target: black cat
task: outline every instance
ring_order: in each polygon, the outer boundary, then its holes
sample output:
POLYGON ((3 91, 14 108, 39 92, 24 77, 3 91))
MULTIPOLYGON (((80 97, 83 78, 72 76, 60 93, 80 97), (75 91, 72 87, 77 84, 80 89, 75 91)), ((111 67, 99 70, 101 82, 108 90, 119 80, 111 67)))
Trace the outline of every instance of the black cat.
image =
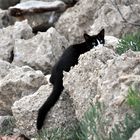
POLYGON ((70 70, 71 66, 76 66, 74 65, 78 64, 78 59, 80 55, 90 50, 96 46, 100 44, 104 44, 105 43, 104 36, 104 29, 102 29, 99 34, 91 36, 85 33, 84 35, 85 41, 85 42, 79 44, 73 45, 67 48, 62 55, 59 60, 54 66, 52 70, 51 77, 50 76, 50 81, 53 85, 53 90, 49 97, 48 98, 45 102, 41 107, 39 110, 38 114, 37 123, 37 129, 39 130, 42 128, 45 118, 47 114, 50 110, 55 104, 59 98, 64 88, 63 85, 63 71, 69 72, 68 71, 70 70))

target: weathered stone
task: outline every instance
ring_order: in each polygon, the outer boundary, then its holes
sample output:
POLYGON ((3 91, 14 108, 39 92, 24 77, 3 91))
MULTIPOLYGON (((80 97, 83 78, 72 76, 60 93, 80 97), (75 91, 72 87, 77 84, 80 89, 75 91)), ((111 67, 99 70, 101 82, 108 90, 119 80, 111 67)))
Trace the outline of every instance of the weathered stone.
POLYGON ((140 127, 139 129, 135 131, 131 138, 128 140, 140 140, 140 127))
MULTIPOLYGON (((12 111, 14 116, 16 120, 16 124, 20 130, 22 134, 26 134, 27 136, 31 136, 35 134, 36 132, 36 125, 37 113, 42 104, 44 103, 50 94, 52 90, 52 87, 48 85, 44 85, 40 87, 39 90, 32 95, 26 96, 21 99, 20 100, 15 102, 12 108, 12 111)), ((56 104, 51 110, 46 118, 46 121, 44 127, 47 128, 52 129, 50 128, 66 127, 70 126, 75 119, 74 109, 72 107, 72 102, 68 94, 64 93, 63 93, 59 100, 56 104)))
POLYGON ((82 117, 89 107, 92 100, 94 99, 98 92, 97 88, 98 84, 98 78, 100 69, 102 69, 107 62, 109 60, 115 57, 116 56, 114 52, 112 50, 105 47, 100 48, 92 49, 91 51, 84 54, 80 56, 79 63, 74 68, 70 70, 70 72, 65 74, 64 79, 64 86, 69 92, 69 93, 73 100, 75 106, 77 107, 75 109, 76 115, 79 119, 80 118, 82 117))
POLYGON ((84 0, 80 0, 75 6, 66 10, 61 16, 55 26, 55 28, 71 42, 71 44, 75 43, 80 42, 83 40, 83 35, 84 31, 88 32, 91 31, 95 34, 101 30, 101 28, 105 28, 106 32, 106 34, 112 35, 117 37, 121 37, 124 33, 128 33, 136 31, 139 29, 139 26, 134 26, 136 25, 128 24, 132 23, 140 25, 139 17, 140 13, 140 1, 131 1, 130 4, 124 0, 118 2, 118 6, 123 14, 124 18, 126 19, 129 23, 125 22, 124 21, 119 13, 110 0, 84 0), (130 6, 131 3, 131 8, 130 6))
POLYGON ((0 28, 6 27, 10 25, 13 25, 15 21, 15 18, 10 16, 6 10, 1 10, 0 8, 0 28))
POLYGON ((20 0, 0 0, 0 8, 3 9, 8 9, 8 7, 12 6, 20 2, 20 0))
POLYGON ((15 25, 14 26, 10 26, 6 28, 0 29, 1 38, 0 39, 0 43, 1 41, 0 46, 0 59, 5 60, 11 62, 14 56, 11 55, 13 55, 12 52, 14 50, 15 40, 20 39, 18 38, 26 39, 31 38, 33 36, 31 27, 28 25, 27 21, 22 21, 24 22, 19 22, 15 23, 15 25))
POLYGON ((6 112, 8 114, 12 113, 11 112, 11 107, 15 101, 20 99, 22 97, 26 95, 28 95, 34 93, 39 87, 47 82, 45 77, 41 71, 35 71, 31 68, 27 66, 22 66, 24 67, 18 67, 12 68, 10 69, 8 74, 0 81, 0 110, 6 112))
POLYGON ((39 31, 46 31, 48 28, 53 26, 54 24, 58 19, 61 13, 65 11, 66 7, 66 4, 64 2, 60 1, 51 1, 47 2, 41 1, 26 1, 28 2, 23 2, 14 6, 9 8, 9 12, 11 16, 17 17, 17 19, 21 21, 21 20, 28 19, 28 21, 30 25, 33 29, 33 32, 36 33, 39 31))
POLYGON ((67 47, 68 45, 68 41, 62 36, 53 28, 50 28, 47 32, 38 34, 32 38, 28 40, 17 40, 15 44, 14 52, 15 56, 13 62, 13 64, 20 66, 27 64, 28 65, 38 70, 38 69, 44 71, 42 72, 46 73, 50 72, 51 67, 54 65, 62 53, 64 49, 64 47, 67 47))

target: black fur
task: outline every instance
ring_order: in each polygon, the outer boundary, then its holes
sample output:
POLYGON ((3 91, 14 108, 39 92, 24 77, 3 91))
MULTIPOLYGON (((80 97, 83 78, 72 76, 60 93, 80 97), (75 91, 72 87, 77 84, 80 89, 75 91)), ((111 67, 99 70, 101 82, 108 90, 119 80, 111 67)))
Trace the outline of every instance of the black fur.
POLYGON ((105 43, 104 36, 104 28, 98 35, 90 36, 88 34, 84 34, 85 42, 79 44, 73 45, 66 49, 62 55, 59 60, 54 66, 52 70, 51 77, 50 76, 50 81, 53 85, 53 90, 49 97, 48 98, 39 110, 38 114, 37 123, 37 129, 39 130, 42 128, 45 118, 47 114, 50 110, 55 104, 59 98, 64 88, 63 85, 63 71, 69 72, 68 71, 70 70, 71 66, 76 66, 74 65, 78 64, 78 59, 80 55, 88 51, 99 44, 98 43, 99 41, 102 45, 103 44, 105 43))

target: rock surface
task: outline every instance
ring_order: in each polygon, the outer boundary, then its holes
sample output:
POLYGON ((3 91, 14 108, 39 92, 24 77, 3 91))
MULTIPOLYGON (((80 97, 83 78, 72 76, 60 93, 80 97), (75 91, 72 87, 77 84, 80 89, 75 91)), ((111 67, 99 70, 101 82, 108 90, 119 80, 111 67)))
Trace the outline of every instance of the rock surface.
POLYGON ((42 72, 40 71, 35 71, 31 68, 27 66, 22 66, 24 67, 18 67, 12 68, 10 69, 8 74, 0 81, 0 110, 3 111, 8 114, 11 114, 11 107, 13 103, 17 100, 18 100, 22 97, 26 95, 32 94, 42 85, 47 83, 46 79, 42 72))
MULTIPOLYGON (((94 35, 95 34, 101 30, 101 28, 105 28, 107 34, 112 35, 117 37, 121 37, 124 33, 128 33, 133 32, 138 30, 140 26, 137 26, 124 22, 121 16, 114 6, 113 5, 110 0, 97 0, 99 1, 93 0, 80 0, 75 6, 66 10, 61 16, 55 26, 58 31, 68 39, 71 43, 71 44, 79 42, 84 38, 82 36, 84 31, 88 31, 86 32, 92 31, 94 35)), ((136 1, 130 2, 131 4, 131 8, 130 6, 128 2, 129 1, 122 0, 124 1, 119 1, 117 5, 121 10, 125 19, 129 22, 140 25, 139 17, 140 13, 140 1, 136 1)))
POLYGON ((0 55, 0 59, 5 60, 9 62, 13 61, 10 59, 13 59, 12 56, 13 58, 12 54, 13 56, 12 51, 14 50, 15 40, 22 38, 23 39, 27 39, 32 37, 33 36, 31 27, 29 25, 27 22, 28 21, 25 21, 21 22, 16 22, 14 26, 10 26, 6 28, 0 29, 1 38, 0 39, 0 53, 1 51, 0 55))
POLYGON ((0 8, 3 9, 8 9, 8 7, 15 5, 21 1, 19 0, 0 0, 0 8))
POLYGON ((135 132, 134 133, 130 139, 128 140, 140 140, 140 128, 135 132))
MULTIPOLYGON (((44 85, 40 87, 37 92, 36 92, 32 95, 26 96, 21 99, 20 100, 15 102, 12 108, 12 111, 14 116, 16 120, 16 124, 20 130, 22 134, 26 134, 27 136, 31 136, 35 134, 36 132, 36 122, 37 114, 38 110, 45 101, 51 92, 52 91, 52 87, 48 85, 44 85)), ((72 102, 68 94, 64 93, 63 93, 60 99, 57 103, 52 109, 49 113, 46 119, 45 126, 43 127, 51 129, 52 128, 62 127, 67 127, 71 125, 75 120, 75 117, 74 110, 72 107, 72 102)))
POLYGON ((28 40, 20 40, 20 39, 15 42, 15 46, 14 51, 15 56, 13 62, 14 65, 22 66, 27 64, 28 65, 34 68, 34 69, 41 70, 45 73, 49 73, 51 68, 55 63, 58 59, 62 53, 64 49, 64 47, 67 48, 68 46, 68 41, 64 38, 66 37, 61 36, 54 28, 50 28, 47 32, 43 33, 40 33, 32 38, 28 40))

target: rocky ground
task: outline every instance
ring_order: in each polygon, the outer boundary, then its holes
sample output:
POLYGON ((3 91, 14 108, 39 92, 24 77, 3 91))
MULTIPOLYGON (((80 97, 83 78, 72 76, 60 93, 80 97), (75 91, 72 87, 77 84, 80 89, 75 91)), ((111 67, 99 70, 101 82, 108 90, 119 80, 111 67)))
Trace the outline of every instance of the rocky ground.
MULTIPOLYGON (((103 28, 105 29, 106 37, 105 36, 106 43, 104 47, 100 48, 96 48, 80 56, 78 65, 74 67, 67 73, 64 72, 64 85, 65 89, 60 99, 48 115, 44 127, 46 128, 67 127, 74 123, 76 120, 80 120, 91 104, 98 100, 105 103, 106 107, 104 116, 111 118, 111 122, 108 124, 111 128, 117 122, 123 119, 126 112, 132 112, 124 102, 126 96, 127 96, 129 87, 132 86, 137 87, 140 91, 140 52, 129 51, 120 56, 115 51, 120 38, 123 34, 134 32, 140 29, 140 22, 139 18, 140 14, 140 0, 131 1, 125 0, 120 0, 113 4, 111 0, 79 0, 78 2, 74 0, 62 0, 61 3, 65 4, 65 9, 61 11, 50 11, 38 13, 34 12, 29 14, 25 12, 26 8, 24 7, 22 12, 25 14, 17 16, 11 16, 10 12, 10 7, 14 8, 15 2, 18 3, 19 1, 7 2, 7 6, 2 0, 0 2, 0 8, 6 10, 0 10, 0 32, 1 36, 0 41, 0 109, 0 128, 3 129, 4 118, 11 117, 15 119, 16 125, 13 126, 12 133, 20 133, 32 138, 37 133, 35 125, 38 110, 47 98, 51 92, 52 87, 48 81, 48 76, 50 73, 52 67, 57 61, 63 52, 69 45, 83 41, 83 33, 96 34, 103 28), (43 27, 46 32, 41 32, 43 27), (57 20, 51 20, 51 18, 55 18, 57 20), (50 25, 50 20, 52 21, 50 25)), ((139 129, 130 140, 137 140, 139 129)), ((50 0, 45 0, 43 1, 47 2, 50 0)), ((36 9, 36 5, 32 6, 36 9)), ((18 10, 22 10, 21 6, 18 10)), ((17 14, 18 11, 13 11, 17 14)), ((25 2, 26 0, 20 2, 25 2)))

